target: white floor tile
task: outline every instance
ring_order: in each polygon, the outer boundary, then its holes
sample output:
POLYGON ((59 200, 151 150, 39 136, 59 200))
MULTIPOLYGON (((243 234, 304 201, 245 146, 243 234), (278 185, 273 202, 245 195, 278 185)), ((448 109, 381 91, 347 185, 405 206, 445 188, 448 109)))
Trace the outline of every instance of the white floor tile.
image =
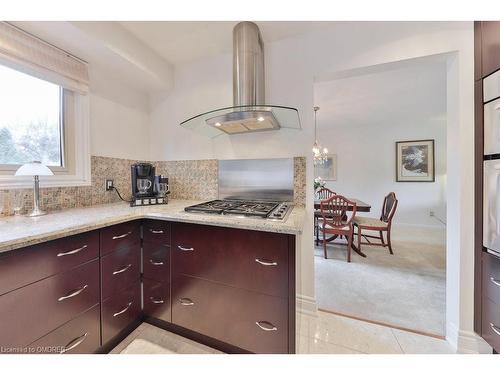
POLYGON ((318 312, 318 318, 309 317, 309 337, 315 339, 337 345, 357 351, 366 353, 389 354, 398 354, 403 352, 390 328, 328 313, 318 312))
POLYGON ((404 353, 407 354, 451 354, 456 353, 452 347, 447 341, 413 333, 401 330, 393 329, 394 334, 404 353))

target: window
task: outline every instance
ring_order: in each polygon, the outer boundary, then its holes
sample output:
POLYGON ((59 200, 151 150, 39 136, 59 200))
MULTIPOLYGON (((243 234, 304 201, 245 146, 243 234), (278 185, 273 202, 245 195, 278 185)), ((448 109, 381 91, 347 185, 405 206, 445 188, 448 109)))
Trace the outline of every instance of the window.
POLYGON ((29 162, 37 160, 50 167, 64 167, 64 143, 63 90, 60 86, 17 71, 4 66, 0 65, 0 101, 1 105, 0 116, 0 165, 8 166, 13 165, 17 166, 29 162))
POLYGON ((88 64, 75 56, 29 34, 6 22, 0 22, 0 189, 21 188, 31 187, 33 179, 29 177, 13 176, 21 164, 37 160, 48 166, 54 172, 54 176, 47 176, 41 180, 42 187, 79 186, 90 184, 89 87, 88 64))

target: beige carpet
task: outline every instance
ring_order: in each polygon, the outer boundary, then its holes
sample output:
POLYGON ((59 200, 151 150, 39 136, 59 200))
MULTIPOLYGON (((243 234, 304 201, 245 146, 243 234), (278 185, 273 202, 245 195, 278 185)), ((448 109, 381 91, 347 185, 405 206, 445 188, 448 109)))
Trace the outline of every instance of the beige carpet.
POLYGON ((352 263, 346 263, 346 245, 343 243, 327 245, 328 259, 324 260, 322 246, 315 247, 316 296, 319 308, 361 318, 438 335, 445 335, 445 271, 446 257, 444 228, 428 229, 395 226, 393 234, 393 245, 394 255, 390 255, 387 248, 368 246, 363 246, 363 252, 368 255, 365 259, 353 252, 352 263))

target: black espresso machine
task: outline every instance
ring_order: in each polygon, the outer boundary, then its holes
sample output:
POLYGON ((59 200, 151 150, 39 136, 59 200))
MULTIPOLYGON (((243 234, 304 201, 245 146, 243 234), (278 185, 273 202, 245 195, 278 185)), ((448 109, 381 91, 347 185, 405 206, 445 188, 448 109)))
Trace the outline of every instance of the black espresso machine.
POLYGON ((149 163, 139 163, 131 165, 131 170, 132 194, 131 206, 138 206, 164 204, 168 203, 169 186, 168 185, 168 178, 159 175, 155 175, 155 167, 149 163))

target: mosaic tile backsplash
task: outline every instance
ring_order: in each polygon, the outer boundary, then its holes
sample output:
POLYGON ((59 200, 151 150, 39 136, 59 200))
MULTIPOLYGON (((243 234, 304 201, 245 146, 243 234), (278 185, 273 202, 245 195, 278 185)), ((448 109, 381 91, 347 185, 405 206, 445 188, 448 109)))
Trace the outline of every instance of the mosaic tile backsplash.
MULTIPOLYGON (((49 211, 111 203, 121 201, 115 191, 104 191, 105 179, 113 179, 115 186, 126 200, 131 198, 130 166, 140 160, 123 159, 95 156, 91 156, 91 176, 92 184, 88 186, 75 187, 41 188, 40 192, 42 209, 49 211)), ((216 199, 218 194, 218 165, 217 160, 191 160, 187 161, 168 161, 152 162, 156 168, 156 174, 168 175, 171 193, 170 199, 195 199, 205 200, 216 199)), ((0 190, 0 198, 4 201, 3 215, 13 215, 16 206, 21 206, 20 213, 25 214, 33 209, 33 188, 29 189, 0 190)), ((295 157, 294 162, 294 202, 298 205, 305 205, 306 177, 305 171, 306 165, 306 157, 295 157)))

